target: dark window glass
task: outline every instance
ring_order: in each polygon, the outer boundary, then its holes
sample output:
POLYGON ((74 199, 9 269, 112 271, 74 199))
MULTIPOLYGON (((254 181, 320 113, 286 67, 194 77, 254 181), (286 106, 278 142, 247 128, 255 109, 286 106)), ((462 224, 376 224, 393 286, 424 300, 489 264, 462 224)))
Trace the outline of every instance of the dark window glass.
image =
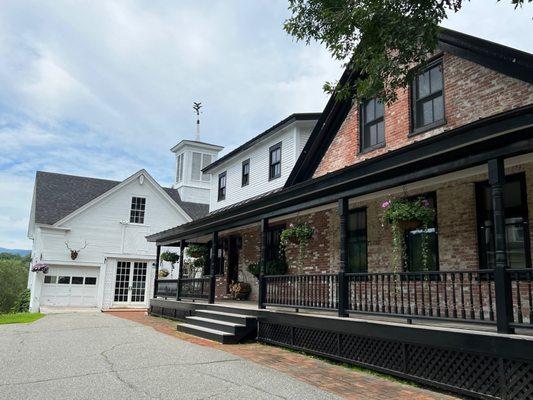
POLYGON ((47 275, 44 278, 44 283, 47 284, 53 284, 57 283, 57 276, 53 276, 47 275))
POLYGON ((134 223, 143 224, 144 222, 145 213, 146 199, 141 197, 132 197, 131 207, 130 214, 130 223, 134 223))
POLYGON ((74 285, 79 285, 83 284, 83 282, 84 278, 82 277, 72 277, 72 279, 71 283, 74 285))
MULTIPOLYGON (((528 225, 527 205, 525 184, 523 175, 506 176, 506 182, 504 188, 504 197, 507 249, 507 260, 509 268, 523 268, 530 267, 528 225)), ((493 226, 493 210, 492 205, 491 190, 488 182, 477 183, 476 189, 477 195, 478 237, 480 256, 480 268, 495 268, 495 242, 493 226)))
POLYGON ((250 160, 247 160, 243 162, 242 167, 242 186, 247 186, 249 183, 250 164, 250 160))
POLYGON ((358 209, 354 210, 351 210, 348 217, 348 255, 347 272, 358 273, 363 273, 367 272, 367 230, 366 209, 358 209))
POLYGON ((270 148, 269 165, 269 179, 273 179, 277 178, 281 176, 281 143, 278 143, 270 148))
MULTIPOLYGON (((435 213, 435 217, 433 222, 426 231, 423 228, 407 230, 405 233, 406 248, 407 256, 407 271, 413 272, 426 270, 431 271, 438 271, 438 239, 436 225, 436 217, 437 213, 435 213), (424 268, 423 259, 423 246, 424 236, 425 234, 428 244, 428 260, 427 269, 424 268)), ((424 197, 430 202, 430 206, 437 210, 435 193, 428 193, 428 194, 416 196, 413 198, 424 197)))
POLYGON ((362 103, 361 109, 361 150, 368 149, 383 144, 385 141, 384 126, 384 107, 382 102, 377 99, 372 99, 362 103))
POLYGON ((224 247, 228 248, 228 247, 223 245, 227 244, 228 239, 223 239, 219 241, 218 248, 218 254, 217 261, 215 264, 215 275, 223 275, 225 271, 225 266, 224 247))
POLYGON ((413 124, 415 130, 429 125, 438 123, 444 120, 443 76, 442 71, 442 61, 434 62, 424 71, 416 77, 413 86, 412 94, 413 100, 413 124))
POLYGON ((220 201, 225 200, 226 196, 226 185, 227 181, 226 172, 222 172, 224 173, 219 174, 218 183, 218 201, 220 201))
POLYGON ((281 255, 280 254, 280 237, 282 232, 285 228, 285 225, 279 225, 277 226, 270 227, 267 233, 266 242, 266 258, 267 262, 272 261, 276 261, 280 260, 281 255))
POLYGON ((58 279, 58 283, 61 284, 70 284, 70 276, 59 276, 58 279))
POLYGON ((97 278, 95 277, 86 277, 85 280, 85 285, 96 285, 96 282, 97 278))

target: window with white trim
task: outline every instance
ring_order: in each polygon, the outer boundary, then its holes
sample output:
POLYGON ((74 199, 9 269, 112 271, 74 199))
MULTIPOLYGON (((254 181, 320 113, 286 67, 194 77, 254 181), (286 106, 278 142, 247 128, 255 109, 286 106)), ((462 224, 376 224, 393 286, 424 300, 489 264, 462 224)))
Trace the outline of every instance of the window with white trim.
POLYGON ((146 199, 142 197, 132 197, 130 213, 130 223, 144 224, 145 211, 146 203, 146 199))
POLYGON ((177 156, 177 165, 176 182, 178 183, 182 181, 183 179, 183 170, 184 158, 184 154, 182 153, 177 156))

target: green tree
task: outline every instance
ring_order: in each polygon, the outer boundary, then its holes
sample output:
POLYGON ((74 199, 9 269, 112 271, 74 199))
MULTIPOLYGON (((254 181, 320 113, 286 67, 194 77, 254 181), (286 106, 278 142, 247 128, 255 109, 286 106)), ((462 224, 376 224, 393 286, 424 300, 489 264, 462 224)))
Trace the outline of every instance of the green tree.
POLYGON ((5 313, 10 311, 19 298, 22 292, 26 289, 27 285, 30 256, 22 257, 18 255, 13 255, 5 253, 0 253, 0 313, 5 313))
MULTIPOLYGON (((292 13, 292 17, 285 21, 284 29, 298 40, 308 43, 315 40, 325 45, 334 58, 343 62, 345 66, 357 72, 357 78, 352 82, 340 85, 336 82, 326 82, 324 88, 328 93, 336 92, 339 97, 352 96, 359 98, 370 98, 377 96, 389 103, 396 99, 396 91, 410 83, 416 73, 412 65, 423 65, 428 55, 436 50, 439 25, 448 14, 460 11, 463 4, 463 0, 289 0, 289 9, 292 13)), ((516 7, 533 0, 507 0, 516 7)))

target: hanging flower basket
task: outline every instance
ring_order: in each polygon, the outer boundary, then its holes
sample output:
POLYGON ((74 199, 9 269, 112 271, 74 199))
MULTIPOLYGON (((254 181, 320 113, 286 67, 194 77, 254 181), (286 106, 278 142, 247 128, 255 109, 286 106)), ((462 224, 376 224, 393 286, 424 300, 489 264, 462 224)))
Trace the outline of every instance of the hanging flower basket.
POLYGON ((49 268, 46 264, 42 263, 38 263, 38 264, 33 265, 31 269, 32 272, 42 272, 43 274, 47 274, 49 269, 49 268))
POLYGON ((251 292, 251 286, 249 283, 245 282, 234 282, 230 284, 229 289, 231 295, 232 295, 233 299, 240 300, 247 300, 251 292))
POLYGON ((399 226, 403 231, 407 231, 421 228, 422 226, 422 221, 418 220, 408 220, 406 221, 398 221, 399 226))
POLYGON ((195 258, 199 258, 206 257, 208 254, 207 247, 196 244, 190 244, 187 248, 187 255, 190 257, 195 258))

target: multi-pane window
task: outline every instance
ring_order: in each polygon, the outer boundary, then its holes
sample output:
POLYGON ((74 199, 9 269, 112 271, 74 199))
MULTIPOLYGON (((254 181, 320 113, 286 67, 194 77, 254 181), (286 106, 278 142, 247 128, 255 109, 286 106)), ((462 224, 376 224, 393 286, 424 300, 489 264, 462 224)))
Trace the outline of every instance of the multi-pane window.
MULTIPOLYGON (((434 220, 425 230, 423 227, 406 230, 405 234, 406 252, 407 258, 406 262, 407 270, 410 272, 422 271, 426 270, 430 271, 434 271, 438 270, 438 238, 437 234, 436 217, 437 213, 435 212, 434 220), (427 266, 424 265, 424 240, 427 240, 427 266)), ((417 197, 422 197, 428 201, 430 206, 436 211, 436 197, 434 191, 417 197)))
MULTIPOLYGON (((506 235, 508 268, 522 268, 531 267, 531 260, 529 242, 527 198, 524 174, 519 174, 506 177, 504 189, 505 225, 506 235)), ((495 267, 495 236, 493 226, 493 212, 491 190, 487 181, 476 184, 478 231, 478 240, 480 256, 480 269, 495 267)))
POLYGON ((212 156, 209 154, 205 154, 197 152, 192 152, 192 162, 191 179, 197 181, 210 182, 210 174, 205 174, 201 171, 212 162, 212 156))
POLYGON ((270 148, 269 153, 269 179, 273 179, 277 178, 281 176, 281 143, 278 143, 270 148))
POLYGON ((132 197, 130 215, 130 223, 144 224, 145 210, 146 203, 146 199, 142 197, 132 197))
POLYGON ((385 142, 384 123, 384 107, 382 102, 378 99, 372 99, 362 103, 361 108, 361 150, 371 149, 372 148, 381 145, 385 142))
POLYGON ((218 183, 218 201, 220 201, 225 200, 226 196, 226 189, 227 177, 226 172, 222 172, 224 173, 219 174, 218 183))
POLYGON ((243 161, 242 166, 242 186, 246 186, 249 184, 250 164, 250 159, 243 161))
POLYGON ((439 124, 444 121, 444 102, 443 83, 442 60, 432 63, 420 74, 416 77, 412 87, 412 94, 413 104, 412 108, 413 116, 413 124, 414 130, 428 126, 439 124))
POLYGON ((266 262, 275 261, 282 261, 279 259, 283 256, 280 253, 281 234, 285 228, 285 225, 279 225, 275 226, 271 226, 268 230, 266 236, 266 262))
POLYGON ((347 272, 356 273, 363 273, 367 272, 367 230, 366 209, 361 209, 351 210, 348 217, 348 247, 347 272))
POLYGON ((180 183, 183 179, 183 172, 184 158, 184 154, 182 153, 177 156, 177 165, 176 182, 180 183))

